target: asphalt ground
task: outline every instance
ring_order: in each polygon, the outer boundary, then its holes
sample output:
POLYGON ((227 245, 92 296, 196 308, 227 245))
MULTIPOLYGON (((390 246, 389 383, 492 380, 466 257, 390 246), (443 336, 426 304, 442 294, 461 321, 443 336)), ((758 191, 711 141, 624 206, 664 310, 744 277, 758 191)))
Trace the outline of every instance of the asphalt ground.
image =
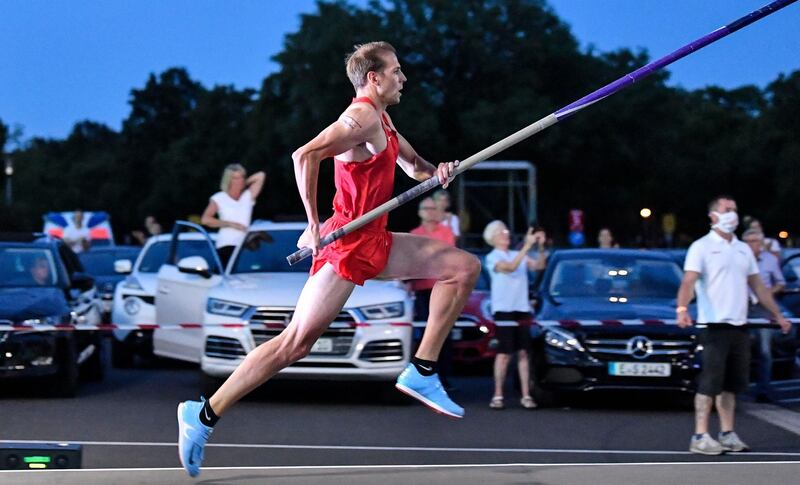
POLYGON ((179 401, 198 397, 199 375, 194 367, 158 361, 146 368, 111 370, 103 383, 84 383, 75 399, 49 399, 34 385, 6 385, 0 391, 0 441, 67 442, 83 445, 83 470, 65 471, 0 472, 0 483, 229 483, 234 484, 259 483, 554 483, 720 483, 796 483, 800 470, 800 414, 780 406, 743 403, 737 417, 737 431, 754 451, 717 457, 698 456, 687 452, 693 417, 688 400, 655 394, 639 393, 592 394, 569 400, 566 407, 528 411, 520 408, 509 389, 507 410, 490 411, 491 379, 485 375, 456 376, 454 398, 466 408, 465 420, 447 419, 403 398, 387 385, 329 382, 273 381, 234 407, 219 423, 207 450, 203 473, 194 481, 183 474, 177 459, 175 409, 179 401))

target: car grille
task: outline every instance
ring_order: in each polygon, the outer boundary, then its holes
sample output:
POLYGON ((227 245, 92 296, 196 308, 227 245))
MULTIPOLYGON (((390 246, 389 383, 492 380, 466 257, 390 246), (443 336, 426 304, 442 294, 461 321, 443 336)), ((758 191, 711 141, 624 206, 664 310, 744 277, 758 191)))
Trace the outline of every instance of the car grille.
POLYGON ((594 336, 583 339, 582 344, 595 357, 603 359, 618 359, 624 356, 638 360, 659 361, 667 361, 686 356, 692 353, 695 347, 695 341, 690 337, 679 337, 675 336, 661 337, 647 337, 649 343, 646 347, 647 351, 641 349, 637 351, 631 340, 640 336, 634 336, 627 338, 616 337, 612 338, 594 336))
POLYGON ((360 360, 376 363, 395 362, 403 360, 403 348, 401 340, 381 340, 371 342, 366 345, 359 356, 360 360))
POLYGON ((246 356, 246 353, 238 339, 215 336, 210 336, 206 338, 205 351, 205 355, 209 357, 227 359, 235 359, 246 356))
MULTIPOLYGON (((251 328, 256 346, 268 341, 281 333, 290 320, 293 313, 294 308, 259 308, 248 318, 251 324, 263 324, 267 328, 251 328)), ((332 339, 332 348, 328 352, 312 351, 310 355, 327 356, 342 356, 348 354, 352 345, 355 333, 355 318, 347 311, 341 311, 320 338, 332 339)))

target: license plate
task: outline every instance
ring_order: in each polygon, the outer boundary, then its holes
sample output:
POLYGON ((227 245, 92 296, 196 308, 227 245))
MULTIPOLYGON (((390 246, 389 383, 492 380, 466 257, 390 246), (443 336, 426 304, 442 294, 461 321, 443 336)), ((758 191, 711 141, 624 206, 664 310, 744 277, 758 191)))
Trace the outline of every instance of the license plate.
POLYGON ((667 363, 650 363, 628 362, 610 362, 608 366, 609 375, 616 376, 628 376, 651 377, 669 377, 671 374, 671 365, 667 363))
POLYGON ((314 344, 311 349, 310 353, 329 353, 333 351, 333 340, 329 338, 319 338, 314 344))
POLYGON ((453 328, 451 331, 451 339, 454 341, 458 341, 462 339, 463 337, 463 330, 459 328, 453 328))

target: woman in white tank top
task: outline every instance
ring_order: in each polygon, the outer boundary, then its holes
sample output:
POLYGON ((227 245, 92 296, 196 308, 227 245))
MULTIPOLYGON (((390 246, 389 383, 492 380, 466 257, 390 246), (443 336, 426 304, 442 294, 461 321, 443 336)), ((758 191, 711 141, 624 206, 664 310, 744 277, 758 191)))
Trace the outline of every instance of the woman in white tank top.
POLYGON ((201 223, 207 227, 219 229, 216 244, 217 249, 224 268, 227 264, 236 246, 244 240, 251 221, 253 207, 256 199, 263 187, 266 176, 264 172, 260 171, 247 178, 246 171, 241 164, 229 164, 224 170, 220 185, 221 191, 216 193, 210 198, 209 203, 202 215, 201 223))

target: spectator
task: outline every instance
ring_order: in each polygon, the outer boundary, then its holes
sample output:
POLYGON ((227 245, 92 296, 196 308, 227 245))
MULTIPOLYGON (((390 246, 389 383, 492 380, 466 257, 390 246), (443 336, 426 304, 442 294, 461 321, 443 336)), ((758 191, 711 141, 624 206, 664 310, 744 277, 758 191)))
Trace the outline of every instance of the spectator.
POLYGON ((444 189, 440 189, 434 192, 433 198, 435 202, 442 214, 442 219, 441 223, 452 231, 457 240, 460 236, 460 221, 458 216, 451 212, 451 203, 450 194, 444 189))
POLYGON ((615 240, 611 231, 609 228, 604 227, 600 229, 597 239, 599 248, 604 249, 619 248, 619 244, 615 240))
POLYGON ((239 164, 229 164, 224 170, 220 185, 221 191, 216 193, 211 197, 208 205, 202 214, 201 223, 206 226, 213 228, 219 228, 216 245, 223 267, 225 268, 236 246, 244 240, 251 221, 253 206, 263 187, 266 177, 263 171, 258 172, 247 178, 245 167, 239 164))
MULTIPOLYGON (((418 212, 421 224, 409 232, 413 234, 427 237, 441 241, 450 246, 455 246, 456 239, 450 228, 440 223, 443 215, 432 197, 426 197, 420 203, 418 212)), ((414 319, 418 321, 428 321, 430 301, 432 290, 436 282, 435 278, 427 280, 411 280, 411 288, 415 293, 415 314, 414 319)), ((439 356, 439 376, 443 386, 448 390, 453 389, 449 381, 452 353, 452 341, 448 333, 439 356)))
POLYGON ((132 230, 128 239, 138 245, 143 246, 150 237, 158 235, 162 233, 162 228, 154 216, 148 215, 145 219, 143 228, 132 230))
MULTIPOLYGON (((773 238, 764 237, 764 249, 775 256, 780 263, 781 257, 781 246, 778 240, 773 238)), ((750 216, 745 216, 743 221, 744 223, 745 230, 753 229, 764 234, 764 230, 760 221, 750 216)))
POLYGON ((35 284, 42 286, 52 284, 51 277, 50 264, 46 256, 41 255, 37 255, 33 260, 29 269, 29 272, 35 284))
POLYGON ((147 237, 155 236, 162 233, 162 228, 159 222, 151 215, 146 216, 144 224, 147 237))
MULTIPOLYGON (((743 235, 743 239, 750 247, 757 261, 760 277, 766 288, 770 290, 773 296, 779 294, 785 287, 785 280, 777 258, 772 254, 764 250, 764 234, 755 229, 747 229, 743 235)), ((770 385, 772 370, 772 341, 776 333, 775 329, 767 328, 760 328, 753 331, 758 342, 759 362, 757 377, 756 400, 760 402, 771 402, 770 385)), ((771 318, 769 312, 759 301, 755 294, 751 290, 750 295, 750 307, 748 311, 748 318, 771 318)))
POLYGON ((535 261, 527 256, 528 251, 538 243, 542 245, 545 236, 543 232, 534 233, 533 228, 528 229, 521 251, 509 250, 511 240, 509 231, 503 222, 496 220, 489 223, 484 230, 483 237, 487 244, 495 248, 486 256, 485 265, 491 277, 491 306, 494 320, 498 323, 497 330, 498 347, 494 365, 494 376, 495 390, 489 406, 493 409, 504 409, 504 385, 511 356, 516 353, 522 395, 520 403, 525 409, 532 409, 538 406, 530 395, 530 369, 529 352, 531 348, 530 324, 531 318, 531 308, 529 298, 528 271, 538 271, 544 268, 545 261, 543 257, 535 261))
POLYGON ((83 225, 83 218, 84 214, 80 209, 73 212, 73 224, 67 227, 64 231, 63 240, 76 254, 88 250, 90 245, 90 232, 88 228, 83 225))
POLYGON ((736 393, 748 390, 750 354, 750 338, 744 326, 747 319, 747 289, 749 285, 763 305, 778 322, 785 333, 792 327, 781 313, 772 296, 761 280, 757 263, 752 251, 734 235, 738 222, 736 202, 729 196, 718 196, 709 204, 708 213, 712 225, 709 234, 694 242, 688 250, 684 266, 685 272, 677 297, 677 309, 678 325, 684 329, 694 324, 686 308, 697 291, 698 323, 706 325, 698 337, 703 346, 703 360, 695 398, 695 432, 690 441, 690 452, 717 456, 726 451, 740 452, 750 448, 734 432, 736 393), (708 434, 709 415, 715 404, 720 422, 719 440, 714 439, 708 434))

